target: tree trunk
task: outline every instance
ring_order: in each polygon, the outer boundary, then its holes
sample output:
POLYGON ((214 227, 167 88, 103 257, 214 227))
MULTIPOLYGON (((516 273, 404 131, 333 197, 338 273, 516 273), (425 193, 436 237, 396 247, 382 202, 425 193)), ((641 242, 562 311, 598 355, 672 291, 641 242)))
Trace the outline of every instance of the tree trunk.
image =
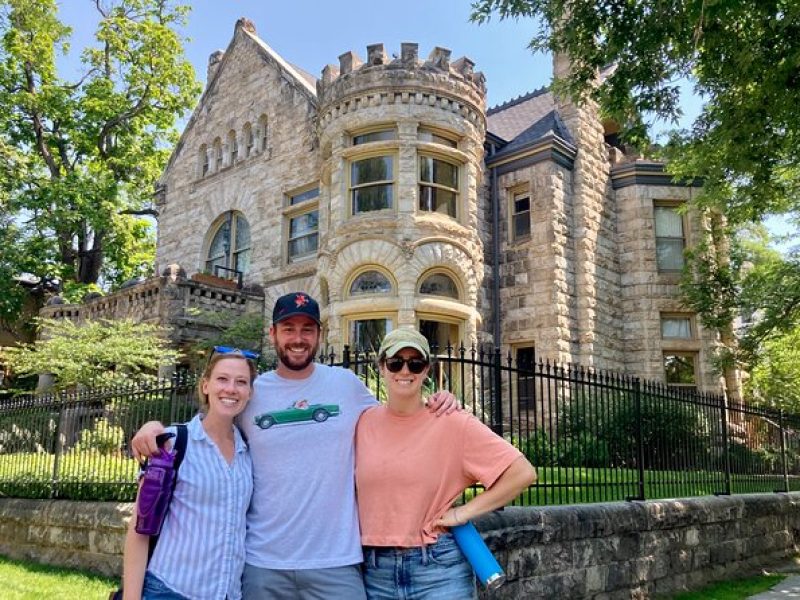
MULTIPOLYGON (((717 210, 710 210, 712 247, 715 255, 715 261, 719 268, 730 269, 730 243, 725 231, 725 223, 724 216, 717 210)), ((726 361, 723 371, 727 397, 729 402, 739 404, 743 403, 741 373, 734 359, 733 361, 726 361)), ((735 333, 732 319, 717 329, 722 344, 732 357, 737 356, 738 344, 738 339, 735 333)))

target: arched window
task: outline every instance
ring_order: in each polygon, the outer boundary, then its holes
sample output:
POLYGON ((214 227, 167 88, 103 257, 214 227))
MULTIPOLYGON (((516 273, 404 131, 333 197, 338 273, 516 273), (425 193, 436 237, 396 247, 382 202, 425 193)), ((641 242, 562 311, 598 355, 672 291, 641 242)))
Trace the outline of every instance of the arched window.
POLYGON ((223 154, 221 141, 219 137, 214 140, 213 146, 215 169, 216 172, 220 171, 223 165, 223 154))
POLYGON ((459 298, 459 290, 454 280, 447 274, 440 272, 436 272, 424 278, 419 289, 419 294, 428 295, 442 296, 458 300, 459 298))
POLYGON ((202 144, 200 148, 199 153, 200 176, 202 177, 208 174, 209 168, 209 164, 208 149, 206 144, 202 144))
POLYGON ((235 278, 239 273, 244 274, 249 270, 251 251, 251 245, 249 224, 242 214, 234 211, 229 211, 222 216, 211 229, 210 236, 211 241, 209 245, 205 265, 206 271, 214 275, 229 278, 235 278))
POLYGON ((253 154, 255 140, 253 131, 252 126, 248 121, 243 127, 243 138, 245 145, 245 159, 253 154))
POLYGON ((263 152, 267 149, 268 135, 268 124, 266 115, 262 114, 259 118, 258 124, 259 140, 259 150, 263 152))
POLYGON ((229 165, 234 165, 238 157, 238 142, 235 130, 230 130, 227 137, 229 157, 229 165))
POLYGON ((350 286, 349 291, 350 296, 355 296, 373 294, 383 294, 392 292, 392 285, 387 276, 376 270, 369 270, 361 273, 355 278, 350 286))

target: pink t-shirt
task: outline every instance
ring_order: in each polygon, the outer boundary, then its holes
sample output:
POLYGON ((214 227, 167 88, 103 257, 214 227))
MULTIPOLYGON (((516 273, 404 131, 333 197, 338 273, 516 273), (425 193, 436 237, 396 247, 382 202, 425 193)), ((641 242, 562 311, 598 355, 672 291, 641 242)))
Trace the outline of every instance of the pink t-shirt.
POLYGON ((463 412, 437 417, 427 410, 420 410, 409 416, 397 414, 384 405, 367 410, 362 414, 356 429, 356 480, 362 545, 412 547, 434 543, 441 530, 433 526, 466 487, 478 482, 488 488, 522 453, 498 436, 471 414, 463 412))

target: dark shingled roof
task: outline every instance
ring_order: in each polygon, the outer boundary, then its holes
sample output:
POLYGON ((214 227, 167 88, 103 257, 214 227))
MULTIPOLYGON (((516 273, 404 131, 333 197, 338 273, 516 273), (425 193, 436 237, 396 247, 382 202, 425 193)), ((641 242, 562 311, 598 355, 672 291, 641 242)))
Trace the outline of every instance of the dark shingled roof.
POLYGON ((523 131, 518 135, 507 145, 495 154, 493 158, 498 156, 512 153, 538 140, 551 134, 555 135, 567 142, 574 143, 570 134, 556 110, 551 110, 550 112, 523 131))
POLYGON ((555 102, 552 94, 548 88, 541 88, 495 107, 491 108, 487 111, 487 129, 492 133, 507 141, 511 141, 530 128, 534 124, 538 122, 555 108, 555 102))

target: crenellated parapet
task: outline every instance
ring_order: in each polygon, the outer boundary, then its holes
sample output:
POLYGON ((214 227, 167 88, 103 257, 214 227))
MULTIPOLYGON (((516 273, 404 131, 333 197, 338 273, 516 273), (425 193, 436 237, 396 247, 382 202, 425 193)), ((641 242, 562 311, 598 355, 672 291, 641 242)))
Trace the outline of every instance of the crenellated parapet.
POLYGON ((474 62, 465 56, 451 62, 451 50, 436 46, 425 60, 419 59, 417 43, 402 43, 400 56, 388 57, 383 44, 375 44, 367 47, 367 60, 363 61, 353 50, 339 56, 339 66, 327 65, 322 72, 322 78, 316 83, 319 103, 319 125, 324 128, 328 123, 344 115, 370 107, 390 107, 394 105, 416 105, 436 108, 459 115, 481 131, 485 131, 485 79, 482 73, 474 71, 474 62))

